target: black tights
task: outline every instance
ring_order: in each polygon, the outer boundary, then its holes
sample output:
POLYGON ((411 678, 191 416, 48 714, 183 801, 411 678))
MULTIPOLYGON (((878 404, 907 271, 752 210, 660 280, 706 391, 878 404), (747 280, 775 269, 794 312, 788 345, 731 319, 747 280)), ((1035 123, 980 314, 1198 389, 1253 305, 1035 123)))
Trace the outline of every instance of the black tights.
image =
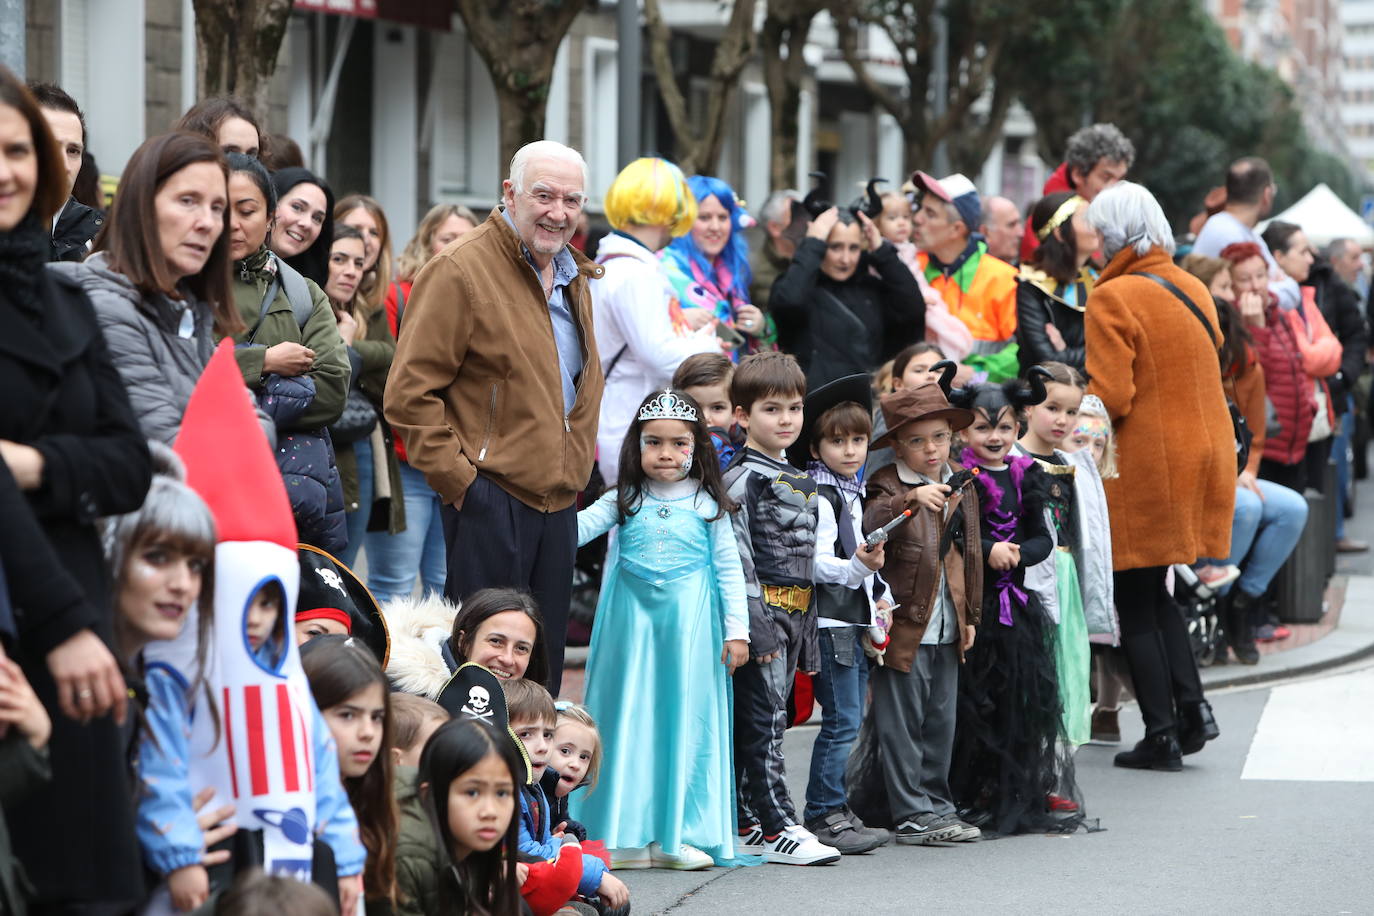
POLYGON ((1205 699, 1181 610, 1165 587, 1166 566, 1117 571, 1114 577, 1116 601, 1122 633, 1122 647, 1126 655, 1148 737, 1176 729, 1176 710, 1200 703, 1205 699))

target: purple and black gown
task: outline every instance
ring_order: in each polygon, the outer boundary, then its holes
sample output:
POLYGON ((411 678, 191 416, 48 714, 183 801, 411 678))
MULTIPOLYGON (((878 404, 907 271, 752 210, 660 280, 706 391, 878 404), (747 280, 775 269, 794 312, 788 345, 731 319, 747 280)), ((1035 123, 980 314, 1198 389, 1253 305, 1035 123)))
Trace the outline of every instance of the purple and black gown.
MULTIPOLYGON (((977 637, 960 671, 957 723, 950 784, 961 817, 991 836, 1020 833, 1073 832, 1083 821, 1082 800, 1075 784, 1071 758, 1060 743, 1061 709, 1053 641, 1054 625, 1036 596, 1024 588, 1025 570, 1047 558, 1055 545, 1045 521, 1046 474, 1029 457, 1009 456, 1004 470, 982 468, 977 480, 983 517, 983 547, 985 562, 994 544, 1008 540, 1021 546, 1021 562, 1014 570, 999 571, 985 565, 984 605, 977 637)), ((971 450, 962 457, 965 467, 979 464, 971 450)))

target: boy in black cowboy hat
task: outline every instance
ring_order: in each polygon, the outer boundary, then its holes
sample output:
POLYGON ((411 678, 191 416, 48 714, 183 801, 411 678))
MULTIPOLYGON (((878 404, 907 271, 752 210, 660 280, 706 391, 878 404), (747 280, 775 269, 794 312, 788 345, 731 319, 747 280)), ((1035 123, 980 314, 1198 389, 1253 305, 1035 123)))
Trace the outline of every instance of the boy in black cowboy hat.
POLYGON ((803 428, 788 454, 793 465, 805 470, 818 484, 814 582, 821 665, 815 680, 815 694, 822 708, 822 722, 814 746, 803 817, 806 825, 821 841, 847 855, 868 852, 891 840, 889 831, 865 827, 848 808, 844 782, 845 764, 859 727, 867 691, 867 663, 860 640, 865 628, 876 623, 878 612, 890 606, 885 583, 877 574, 885 561, 882 543, 866 549, 862 527, 862 483, 858 475, 865 465, 872 428, 872 396, 869 377, 861 373, 836 380, 806 395, 803 428))

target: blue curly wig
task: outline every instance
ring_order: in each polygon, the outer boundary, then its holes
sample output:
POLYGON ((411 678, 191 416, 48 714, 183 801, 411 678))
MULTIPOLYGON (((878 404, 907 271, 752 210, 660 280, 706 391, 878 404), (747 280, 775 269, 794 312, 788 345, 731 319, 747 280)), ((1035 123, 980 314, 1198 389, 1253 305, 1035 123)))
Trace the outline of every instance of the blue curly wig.
MULTIPOLYGON (((749 262, 748 244, 743 232, 742 219, 748 215, 739 206, 733 189, 721 179, 694 174, 687 181, 697 201, 713 195, 728 212, 732 233, 719 257, 733 277, 732 291, 741 301, 748 302, 751 273, 749 262)), ((706 277, 715 278, 713 266, 702 253, 690 232, 673 240, 667 248, 667 254, 675 260, 687 275, 691 275, 691 264, 695 263, 706 277)))

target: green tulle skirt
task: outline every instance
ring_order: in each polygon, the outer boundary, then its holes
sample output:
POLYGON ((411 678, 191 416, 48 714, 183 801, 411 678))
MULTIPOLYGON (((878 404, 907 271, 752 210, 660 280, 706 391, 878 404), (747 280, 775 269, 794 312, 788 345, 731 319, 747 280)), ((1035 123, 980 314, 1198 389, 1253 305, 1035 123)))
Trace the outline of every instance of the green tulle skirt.
POLYGON ((1072 554, 1063 550, 1055 550, 1055 559, 1059 622, 1055 633, 1054 644, 1062 708, 1062 728, 1064 740, 1074 746, 1087 743, 1091 734, 1090 707, 1090 647, 1077 568, 1072 554))

